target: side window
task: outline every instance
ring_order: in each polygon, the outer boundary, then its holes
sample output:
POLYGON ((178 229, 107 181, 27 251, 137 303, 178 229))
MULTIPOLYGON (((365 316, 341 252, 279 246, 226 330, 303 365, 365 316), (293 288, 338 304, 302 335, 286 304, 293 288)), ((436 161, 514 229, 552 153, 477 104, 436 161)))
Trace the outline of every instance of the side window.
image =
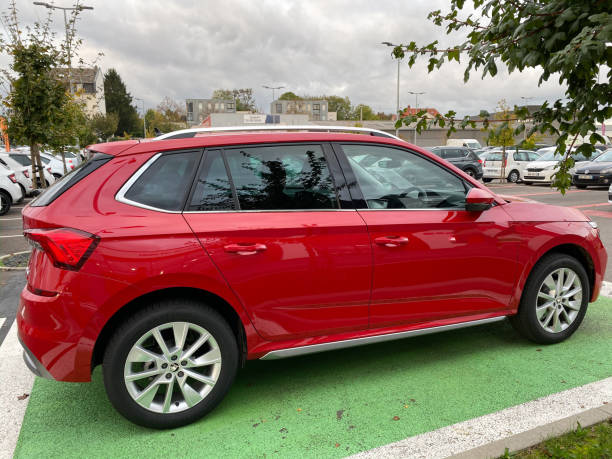
POLYGON ((206 157, 198 178, 196 184, 188 210, 195 211, 236 210, 236 208, 229 179, 222 156, 220 151, 210 151, 206 153, 206 157))
POLYGON ((414 153, 402 149, 360 144, 344 144, 342 147, 350 163, 369 209, 397 209, 456 208, 460 209, 465 207, 465 197, 469 188, 465 182, 441 166, 414 153), (369 166, 363 166, 355 161, 355 157, 364 154, 375 156, 379 159, 369 166))
POLYGON ((225 150, 231 180, 235 188, 240 210, 338 209, 339 204, 335 191, 334 183, 321 147, 317 145, 288 145, 283 146, 251 147, 225 150))
POLYGON ((124 195, 126 199, 152 207, 165 210, 176 211, 182 210, 182 206, 191 184, 191 177, 199 155, 198 151, 165 154, 156 159, 138 178, 124 195))
POLYGON ((461 158, 463 155, 461 150, 452 148, 454 149, 446 149, 445 152, 444 158, 447 159, 454 159, 461 158))
POLYGON ((541 156, 536 153, 528 153, 529 159, 529 161, 537 161, 539 158, 541 156))

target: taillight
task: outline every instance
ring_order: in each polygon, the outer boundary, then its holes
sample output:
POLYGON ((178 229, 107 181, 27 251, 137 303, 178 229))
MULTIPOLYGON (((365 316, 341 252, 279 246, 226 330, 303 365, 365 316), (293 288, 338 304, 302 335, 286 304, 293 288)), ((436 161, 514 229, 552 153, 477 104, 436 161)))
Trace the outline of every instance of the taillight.
POLYGON ((507 160, 508 162, 507 156, 504 161, 504 169, 507 165, 507 160))
POLYGON ((483 163, 482 159, 478 159, 478 161, 481 165, 483 163))
POLYGON ((17 180, 15 174, 13 173, 8 176, 10 180, 14 183, 17 183, 17 180))
POLYGON ((28 170, 27 169, 22 171, 25 177, 29 178, 30 176, 30 174, 28 170))
POLYGON ((97 245, 99 241, 99 237, 83 231, 69 228, 57 228, 55 229, 29 229, 24 231, 24 235, 33 246, 38 249, 43 251, 51 260, 56 267, 74 271, 79 270, 86 261, 97 245))
POLYGON ((74 165, 72 164, 70 164, 70 168, 73 170, 74 169, 74 165))
POLYGON ((51 167, 48 167, 46 168, 48 172, 51 172, 51 167))

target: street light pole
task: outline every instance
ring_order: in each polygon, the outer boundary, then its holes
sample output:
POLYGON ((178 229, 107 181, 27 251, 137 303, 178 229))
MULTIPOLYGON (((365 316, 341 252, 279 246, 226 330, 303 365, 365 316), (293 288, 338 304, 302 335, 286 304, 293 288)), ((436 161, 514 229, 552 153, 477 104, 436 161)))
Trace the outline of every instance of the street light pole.
MULTIPOLYGON (((396 100, 396 111, 398 119, 399 121, 399 102, 400 80, 400 66, 401 60, 397 58, 397 79, 396 100)), ((387 46, 395 47, 398 45, 395 45, 389 42, 383 42, 380 44, 383 44, 387 46)), ((394 135, 399 136, 399 130, 397 127, 394 135)))
POLYGON ((42 6, 48 9, 54 10, 58 9, 63 11, 64 20, 65 26, 66 44, 66 48, 68 63, 69 92, 72 94, 73 90, 71 70, 71 58, 70 43, 69 34, 70 36, 69 25, 67 15, 67 11, 72 11, 93 10, 94 8, 90 6, 80 5, 73 7, 61 7, 45 2, 34 1, 33 4, 38 6, 42 6))
MULTIPOLYGON (((275 98, 275 90, 285 88, 285 86, 277 86, 275 87, 266 85, 262 85, 263 88, 270 89, 272 90, 272 102, 273 104, 276 99, 275 98)), ((272 114, 272 108, 271 111, 272 116, 274 116, 273 112, 272 114)), ((273 121, 275 125, 274 117, 273 120, 273 121)))
POLYGON ((142 104, 143 122, 143 131, 144 137, 142 138, 146 138, 146 114, 145 110, 144 101, 142 98, 136 98, 135 96, 134 100, 137 100, 141 102, 142 104))
MULTIPOLYGON (((408 91, 409 94, 415 95, 415 114, 418 113, 418 96, 421 95, 426 94, 426 92, 418 92, 408 91)), ((416 137, 417 129, 416 131, 416 126, 415 124, 414 135, 414 142, 413 142, 416 146, 416 137)))
MULTIPOLYGON (((536 97, 527 97, 521 96, 521 99, 525 100, 525 106, 527 105, 528 101, 535 98, 536 97)), ((524 142, 526 139, 526 130, 527 132, 526 125, 524 131, 523 129, 524 137, 524 142)))

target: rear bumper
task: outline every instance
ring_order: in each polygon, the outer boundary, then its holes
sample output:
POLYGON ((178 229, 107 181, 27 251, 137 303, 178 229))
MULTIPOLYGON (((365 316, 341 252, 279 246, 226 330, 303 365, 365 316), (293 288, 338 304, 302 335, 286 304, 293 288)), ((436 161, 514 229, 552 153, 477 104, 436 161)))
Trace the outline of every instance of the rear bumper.
POLYGON ((31 372, 37 376, 42 377, 48 379, 54 379, 51 375, 46 369, 38 360, 22 341, 20 337, 19 339, 20 343, 24 349, 23 354, 23 358, 26 365, 31 372))

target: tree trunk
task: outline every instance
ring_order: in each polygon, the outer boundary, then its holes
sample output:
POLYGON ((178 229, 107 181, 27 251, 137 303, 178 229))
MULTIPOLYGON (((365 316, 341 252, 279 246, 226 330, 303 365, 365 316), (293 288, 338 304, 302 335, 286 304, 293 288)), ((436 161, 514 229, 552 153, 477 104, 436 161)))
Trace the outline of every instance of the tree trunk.
POLYGON ((506 147, 504 144, 502 147, 502 151, 501 174, 500 181, 503 183, 506 178, 505 170, 506 168, 506 160, 507 156, 506 151, 506 147))
POLYGON ((32 143, 30 147, 31 151, 31 159, 34 178, 33 179, 33 186, 35 189, 39 188, 46 189, 46 180, 44 176, 44 168, 41 161, 39 145, 36 143, 32 143))
POLYGON ((67 168, 66 164, 65 153, 63 149, 61 152, 62 159, 63 165, 64 176, 66 173, 67 175, 67 168))

